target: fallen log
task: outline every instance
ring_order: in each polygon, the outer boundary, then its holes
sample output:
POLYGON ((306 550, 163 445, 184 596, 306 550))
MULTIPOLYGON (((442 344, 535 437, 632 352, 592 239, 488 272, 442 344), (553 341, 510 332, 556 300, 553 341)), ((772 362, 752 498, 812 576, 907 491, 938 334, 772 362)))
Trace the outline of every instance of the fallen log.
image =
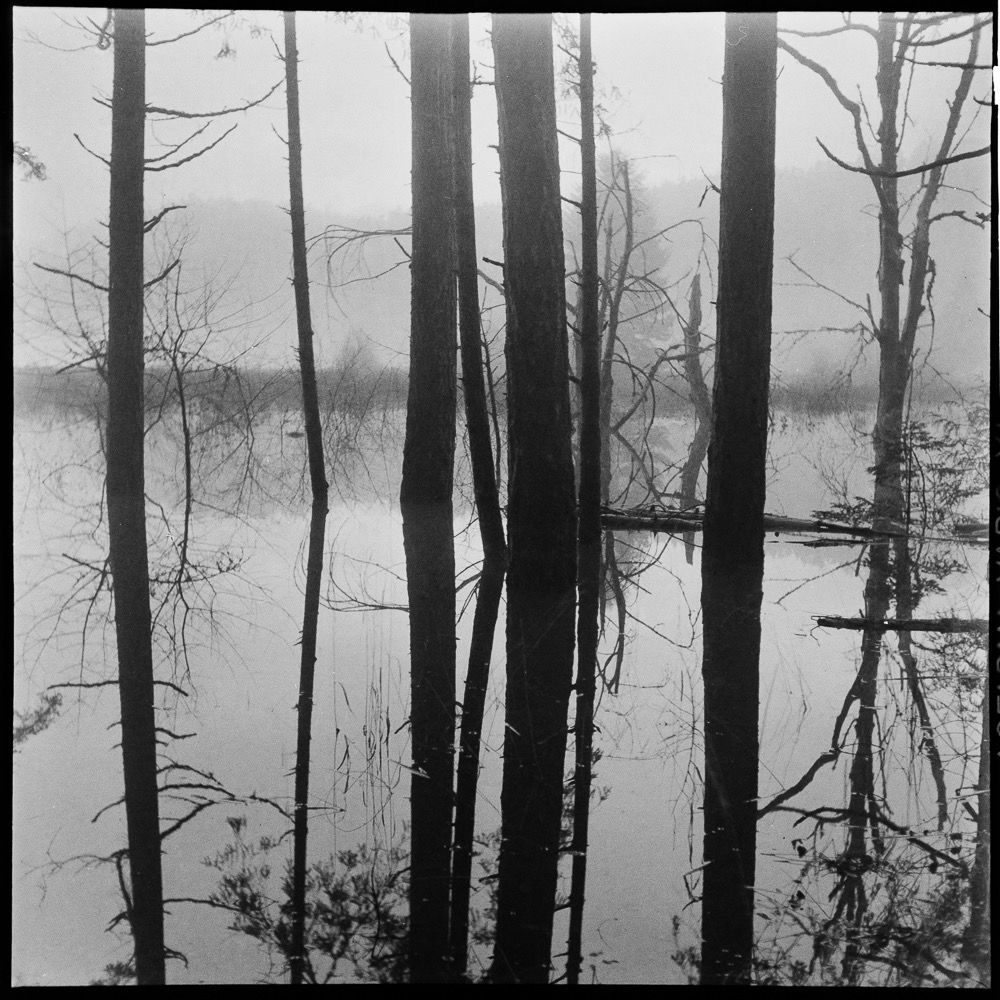
MULTIPOLYGON (((894 525, 886 530, 876 530, 870 527, 850 525, 821 519, 792 517, 764 513, 764 527, 766 532, 775 533, 844 535, 862 539, 889 538, 908 538, 912 540, 969 543, 986 542, 986 538, 973 533, 961 532, 957 525, 955 537, 920 538, 901 525, 894 525)), ((606 508, 601 513, 601 527, 614 530, 633 530, 672 533, 699 532, 703 527, 703 512, 699 510, 673 510, 668 508, 653 507, 645 509, 617 510, 606 508)))
MULTIPOLYGON (((668 509, 651 508, 646 510, 635 510, 621 511, 606 509, 601 514, 602 525, 607 528, 629 530, 648 530, 656 532, 677 532, 700 531, 703 526, 703 514, 700 510, 688 511, 677 511, 668 509)), ((766 532, 817 533, 843 534, 860 537, 906 537, 906 532, 902 527, 879 532, 865 526, 853 526, 819 519, 797 518, 764 513, 764 527, 766 532)))
POLYGON ((985 634, 988 630, 988 621, 980 619, 941 618, 937 619, 885 619, 878 621, 861 618, 850 618, 835 616, 815 616, 818 627, 859 630, 952 633, 974 633, 985 634))

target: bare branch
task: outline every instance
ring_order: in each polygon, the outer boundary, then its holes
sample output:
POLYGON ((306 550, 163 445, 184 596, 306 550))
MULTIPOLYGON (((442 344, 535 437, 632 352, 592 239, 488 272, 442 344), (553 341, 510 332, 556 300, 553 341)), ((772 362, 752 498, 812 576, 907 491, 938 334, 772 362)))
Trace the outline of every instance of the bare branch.
POLYGON ((172 205, 165 208, 150 220, 144 223, 144 233, 149 233, 170 211, 186 209, 187 205, 172 205))
POLYGON ((84 150, 110 168, 110 161, 89 148, 85 144, 77 133, 73 133, 75 139, 84 150))
POLYGON ((844 33, 850 31, 861 31, 877 38, 877 31, 868 25, 861 23, 845 22, 844 24, 835 28, 819 31, 807 31, 783 28, 779 29, 779 34, 791 35, 798 37, 826 37, 844 33))
POLYGON ((211 123, 207 121, 202 127, 198 129, 181 142, 170 147, 167 152, 160 156, 148 158, 143 161, 147 164, 161 162, 176 153, 187 144, 208 128, 211 123))
POLYGON ((144 283, 144 289, 149 288, 166 278, 180 263, 180 257, 176 258, 157 276, 144 283))
POLYGON ((146 39, 146 46, 149 47, 172 43, 199 33, 205 29, 218 23, 236 14, 236 10, 232 9, 206 21, 191 30, 166 39, 156 40, 146 39))
POLYGON ((182 159, 170 164, 163 164, 159 166, 145 166, 146 172, 157 172, 178 167, 199 157, 216 146, 233 131, 239 126, 235 124, 225 132, 216 140, 210 144, 182 159))
POLYGON ((284 80, 279 80, 269 91, 259 98, 237 107, 201 113, 164 108, 147 104, 146 115, 159 115, 166 118, 179 119, 189 119, 218 117, 248 110, 261 104, 276 92, 284 80))
MULTIPOLYGON (((815 73, 824 81, 842 107, 850 113, 854 121, 856 143, 866 166, 870 170, 875 170, 875 165, 864 139, 861 122, 861 110, 859 104, 847 98, 832 75, 825 67, 804 55, 779 37, 777 43, 779 48, 785 51, 801 64, 815 73)), ((877 184, 876 189, 881 202, 882 193, 877 184)))
POLYGON ((34 266, 44 271, 75 280, 90 286, 103 293, 108 293, 108 288, 80 275, 76 274, 72 272, 46 266, 36 262, 34 266))
POLYGON ((992 147, 988 146, 975 150, 950 156, 912 168, 896 171, 886 171, 871 167, 867 168, 850 165, 836 156, 817 138, 817 142, 828 157, 839 166, 851 172, 859 173, 878 178, 898 178, 918 174, 964 160, 985 155, 991 152, 992 147))
POLYGON ((928 47, 938 45, 963 37, 992 23, 992 17, 989 17, 975 22, 967 28, 952 34, 933 39, 923 40, 912 39, 910 44, 914 47, 928 47))
POLYGON ((916 65, 923 66, 953 68, 979 70, 988 70, 993 68, 991 64, 976 64, 965 62, 929 61, 923 62, 917 60, 913 57, 908 56, 903 59, 916 65))
POLYGON ((410 80, 403 71, 392 54, 387 43, 385 43, 384 47, 392 65, 398 74, 401 76, 408 86, 410 86, 410 80))

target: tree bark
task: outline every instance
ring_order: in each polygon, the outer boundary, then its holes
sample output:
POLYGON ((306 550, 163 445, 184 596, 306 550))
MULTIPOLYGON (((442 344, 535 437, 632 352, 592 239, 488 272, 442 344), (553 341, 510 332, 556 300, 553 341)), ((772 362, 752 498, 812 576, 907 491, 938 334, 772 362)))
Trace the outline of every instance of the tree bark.
POLYGON ((600 516, 602 488, 601 381, 600 335, 598 310, 597 209, 591 14, 581 13, 579 66, 581 121, 581 283, 578 319, 580 326, 580 400, 581 404, 578 554, 578 587, 579 605, 577 631, 578 646, 572 860, 567 971, 567 984, 578 985, 582 961, 582 928, 585 902, 590 798, 592 779, 595 688, 599 631, 598 621, 601 585, 602 531, 600 516))
POLYGON ((496 627, 506 565, 506 546, 492 452, 482 357, 472 171, 470 55, 468 14, 454 15, 453 68, 455 118, 455 214, 461 356, 465 411, 475 499, 483 551, 483 562, 474 617, 461 722, 461 734, 457 772, 451 908, 450 949, 455 976, 463 976, 466 971, 473 848, 482 722, 496 627))
POLYGON ((312 498, 301 643, 299 695, 297 705, 297 744, 295 784, 292 908, 291 983, 302 985, 306 966, 305 923, 311 726, 319 608, 324 554, 325 524, 328 511, 328 485, 326 477, 314 358, 305 234, 302 171, 295 11, 284 11, 291 231, 292 235, 293 281, 295 299, 302 401, 312 498))
POLYGON ((772 296, 776 67, 776 14, 727 14, 724 74, 717 352, 702 561, 703 673, 705 692, 705 863, 702 908, 702 984, 749 984, 752 964, 757 799, 760 612, 762 596, 765 481, 772 296))
POLYGON ((144 455, 144 269, 145 10, 115 9, 109 237, 109 291, 107 489, 110 558, 113 586, 121 705, 122 749, 132 897, 128 912, 134 938, 136 975, 139 986, 165 983, 162 881, 147 542, 145 526, 144 455))
POLYGON ((456 612, 452 501, 456 402, 455 265, 453 219, 454 169, 452 19, 425 14, 410 15, 411 65, 413 231, 410 366, 401 496, 410 617, 412 770, 411 775, 410 973, 412 983, 447 981, 450 977, 448 957, 455 714, 456 612))
POLYGON ((568 707, 573 665, 576 575, 576 522, 571 437, 560 189, 555 108, 551 15, 495 15, 492 21, 499 120, 499 157, 504 220, 509 442, 506 721, 496 938, 492 977, 499 982, 548 982, 561 819, 568 707))

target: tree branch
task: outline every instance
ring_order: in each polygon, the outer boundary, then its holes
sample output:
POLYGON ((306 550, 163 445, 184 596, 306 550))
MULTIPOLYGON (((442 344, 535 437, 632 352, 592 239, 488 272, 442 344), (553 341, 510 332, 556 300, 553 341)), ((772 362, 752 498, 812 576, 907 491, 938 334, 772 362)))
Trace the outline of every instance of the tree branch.
POLYGON ((988 146, 975 150, 950 156, 912 168, 896 171, 886 171, 871 167, 860 167, 850 165, 836 156, 817 138, 816 140, 825 154, 840 167, 851 172, 859 173, 878 178, 898 178, 918 174, 964 160, 985 155, 991 152, 992 147, 988 146))
POLYGON ((146 46, 149 47, 172 43, 194 35, 213 25, 218 23, 236 14, 236 10, 232 9, 205 22, 191 30, 166 39, 156 40, 146 40, 146 46))
POLYGON ((225 132, 216 140, 210 144, 182 159, 170 164, 163 164, 159 166, 146 166, 144 169, 148 172, 157 172, 178 167, 199 157, 216 146, 233 131, 239 126, 235 124, 225 132))
POLYGON ((220 110, 201 113, 189 112, 150 105, 146 106, 146 115, 160 115, 166 118, 187 119, 219 117, 248 110, 261 104, 277 91, 284 80, 279 80, 268 92, 258 99, 249 102, 241 106, 232 108, 224 108, 220 110))
POLYGON ((85 144, 77 133, 72 133, 75 139, 84 150, 110 168, 110 161, 95 152, 88 147, 85 144))
POLYGON ((80 275, 76 274, 72 272, 46 266, 36 262, 34 266, 44 271, 75 280, 90 286, 103 293, 107 294, 109 290, 108 288, 80 275))

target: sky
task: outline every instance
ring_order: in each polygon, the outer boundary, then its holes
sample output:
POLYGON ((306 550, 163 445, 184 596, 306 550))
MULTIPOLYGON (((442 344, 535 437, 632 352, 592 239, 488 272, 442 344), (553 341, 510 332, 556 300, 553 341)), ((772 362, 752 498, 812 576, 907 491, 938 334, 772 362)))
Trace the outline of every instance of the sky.
MULTIPOLYGON (((349 24, 322 13, 300 12, 299 20, 306 204, 351 214, 406 208, 409 202, 409 152, 408 49, 404 17, 361 13, 349 24)), ((724 18, 720 13, 595 15, 593 31, 598 86, 620 146, 642 161, 650 182, 719 171, 724 18)), ((109 112, 92 99, 110 92, 112 52, 98 50, 74 22, 103 17, 101 9, 18 8, 14 9, 14 136, 47 164, 49 181, 17 190, 17 201, 71 221, 106 211, 107 184, 103 166, 80 147, 73 134, 97 153, 108 148, 109 112)), ((149 48, 147 98, 153 104, 197 111, 235 106, 263 95, 282 74, 271 36, 252 38, 248 25, 235 30, 211 30, 177 43, 149 48), (230 58, 215 58, 225 41, 234 52, 230 58)), ((240 128, 209 155, 178 170, 151 177, 149 195, 226 197, 282 203, 288 198, 282 147, 271 127, 284 135, 284 95, 281 87, 262 107, 233 118, 240 128)), ((822 84, 799 70, 779 83, 778 167, 807 167, 823 158, 808 123, 822 128, 826 143, 851 155, 849 124, 841 114, 817 115, 832 106, 822 84)), ((491 87, 477 87, 474 120, 479 200, 496 202, 496 122, 491 87)), ((870 38, 824 40, 824 56, 843 78, 871 76, 875 54, 870 38)), ((185 12, 150 9, 146 18, 151 41, 189 30, 195 21, 185 12)), ((472 55, 484 80, 492 79, 487 16, 474 15, 472 55)), ((249 12, 258 27, 281 38, 281 22, 275 11, 249 12)), ((782 15, 781 24, 830 24, 829 15, 782 15)), ((149 132, 150 145, 179 134, 162 126, 149 132)), ((563 100, 560 110, 565 124, 572 127, 572 108, 563 100)), ((564 159, 570 168, 573 151, 564 143, 564 159)))
MULTIPOLYGON (((305 201, 308 209, 346 218, 410 211, 410 123, 406 16, 370 12, 344 17, 322 12, 298 13, 305 201)), ((15 260, 63 256, 64 233, 88 235, 107 214, 108 180, 105 165, 83 148, 108 156, 111 112, 95 100, 110 94, 113 52, 96 48, 93 26, 104 18, 104 8, 15 7, 13 18, 13 134, 47 166, 47 181, 14 182, 15 260)), ((723 13, 595 14, 593 39, 598 97, 613 130, 615 149, 637 161, 646 184, 709 175, 717 180, 721 153, 721 80, 725 45, 723 13)), ((274 43, 284 44, 279 13, 250 10, 236 26, 209 29, 175 43, 148 47, 147 100, 151 105, 201 112, 240 106, 265 94, 284 75, 274 43)), ((284 86, 257 108, 210 122, 204 139, 215 140, 230 123, 239 127, 216 148, 180 168, 147 175, 146 202, 148 215, 169 204, 214 197, 287 206, 284 86)), ((846 160, 858 161, 850 119, 815 75, 779 53, 777 167, 806 169, 824 160, 817 137, 846 160)), ((798 38, 795 43, 828 66, 847 94, 874 104, 875 43, 869 35, 854 33, 824 38, 798 38)), ((913 120, 902 161, 927 157, 946 111, 944 101, 957 73, 953 70, 921 74, 911 98, 913 120)), ((498 203, 496 108, 491 86, 476 86, 473 112, 475 188, 479 204, 498 203)), ((147 30, 151 43, 187 32, 197 23, 190 12, 148 9, 147 30)), ((472 55, 479 80, 493 79, 488 15, 472 15, 472 55)), ((147 155, 153 157, 194 130, 187 122, 151 124, 147 130, 147 155)), ((779 14, 779 27, 816 31, 839 24, 839 13, 779 14)), ((563 138, 560 148, 565 190, 572 195, 579 160, 575 143, 563 138)), ((576 110, 563 85, 559 109, 560 126, 571 134, 577 129, 576 110)), ((575 27, 577 17, 564 14, 561 21, 575 27)), ((557 72, 566 57, 557 49, 557 72)), ((857 15, 874 24, 874 14, 857 15)))

